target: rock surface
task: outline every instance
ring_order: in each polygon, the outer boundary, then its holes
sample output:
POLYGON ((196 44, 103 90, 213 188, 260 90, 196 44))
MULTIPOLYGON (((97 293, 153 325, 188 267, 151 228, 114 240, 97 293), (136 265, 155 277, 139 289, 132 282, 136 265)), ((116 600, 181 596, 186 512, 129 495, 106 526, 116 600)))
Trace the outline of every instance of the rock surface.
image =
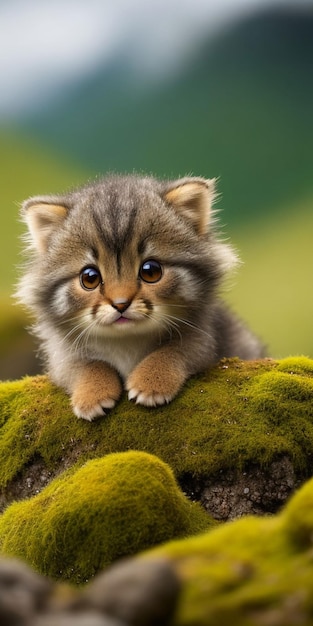
POLYGON ((268 359, 256 362, 241 362, 235 359, 222 361, 219 365, 205 374, 190 380, 178 398, 168 406, 151 409, 132 404, 124 397, 110 415, 91 424, 75 418, 71 411, 68 397, 42 376, 0 384, 0 455, 2 462, 0 477, 0 509, 4 509, 10 502, 30 497, 39 493, 55 478, 74 465, 81 465, 90 459, 120 451, 141 450, 156 455, 169 464, 182 489, 192 498, 201 501, 209 512, 218 519, 227 520, 249 513, 272 513, 278 510, 291 494, 312 472, 313 428, 313 360, 303 357, 273 361, 268 359))
POLYGON ((313 361, 302 356, 278 361, 265 360, 249 363, 226 359, 204 375, 192 379, 172 405, 152 410, 129 403, 125 397, 105 419, 90 424, 72 416, 68 398, 43 376, 0 384, 0 500, 3 512, 0 518, 0 549, 2 554, 21 558, 34 569, 55 579, 55 583, 14 562, 0 561, 0 622, 15 626, 146 626, 160 623, 172 626, 213 626, 226 623, 243 626, 288 626, 313 624, 313 571, 312 567, 313 507, 313 481, 304 482, 312 475, 313 434, 313 361), (61 580, 88 585, 81 592, 65 586, 61 580), (120 559, 147 549, 152 551, 125 562, 120 559))

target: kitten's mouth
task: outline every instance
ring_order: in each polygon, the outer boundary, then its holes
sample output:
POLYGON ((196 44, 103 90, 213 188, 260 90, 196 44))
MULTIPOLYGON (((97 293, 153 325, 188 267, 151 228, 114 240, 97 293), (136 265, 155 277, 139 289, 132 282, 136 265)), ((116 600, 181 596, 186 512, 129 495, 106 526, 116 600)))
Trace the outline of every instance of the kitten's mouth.
POLYGON ((121 316, 116 320, 115 320, 114 324, 119 324, 128 323, 132 321, 128 318, 121 316))
POLYGON ((111 326, 123 326, 136 327, 142 323, 143 319, 145 319, 142 315, 138 313, 133 314, 135 313, 130 312, 129 315, 126 311, 126 313, 120 313, 119 316, 115 320, 113 319, 110 323, 111 326))

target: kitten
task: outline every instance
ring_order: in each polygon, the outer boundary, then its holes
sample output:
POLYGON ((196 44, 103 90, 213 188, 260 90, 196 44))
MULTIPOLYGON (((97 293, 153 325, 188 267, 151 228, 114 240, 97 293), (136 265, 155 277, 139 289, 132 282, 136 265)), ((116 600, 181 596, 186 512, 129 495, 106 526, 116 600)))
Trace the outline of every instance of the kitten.
POLYGON ((238 356, 243 359, 263 357, 263 349, 259 342, 219 299, 217 291, 224 274, 238 262, 231 247, 217 239, 212 218, 212 201, 214 197, 214 180, 187 178, 171 182, 162 182, 149 177, 112 175, 63 196, 34 197, 25 202, 22 209, 23 218, 28 225, 31 257, 17 292, 19 300, 30 308, 36 317, 35 332, 39 339, 51 379, 70 394, 73 410, 77 417, 92 420, 114 406, 126 386, 129 399, 146 406, 155 406, 170 402, 178 393, 188 378, 214 364, 222 357, 238 356))

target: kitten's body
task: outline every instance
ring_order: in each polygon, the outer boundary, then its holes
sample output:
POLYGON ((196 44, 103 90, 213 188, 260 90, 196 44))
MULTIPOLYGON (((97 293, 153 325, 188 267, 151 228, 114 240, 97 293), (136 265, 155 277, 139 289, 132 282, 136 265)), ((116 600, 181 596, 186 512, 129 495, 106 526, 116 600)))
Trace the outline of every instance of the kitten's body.
POLYGON ((21 281, 18 293, 20 300, 33 310, 37 319, 35 331, 40 339, 51 379, 70 393, 75 414, 86 419, 92 419, 114 405, 120 395, 123 382, 131 398, 148 407, 170 402, 190 376, 203 370, 225 356, 238 356, 245 359, 256 358, 264 353, 258 341, 218 298, 217 290, 224 275, 237 261, 230 247, 216 238, 210 215, 214 183, 197 177, 166 183, 151 178, 131 176, 126 177, 112 176, 64 196, 32 198, 24 204, 23 214, 30 230, 32 253, 27 272, 21 281))

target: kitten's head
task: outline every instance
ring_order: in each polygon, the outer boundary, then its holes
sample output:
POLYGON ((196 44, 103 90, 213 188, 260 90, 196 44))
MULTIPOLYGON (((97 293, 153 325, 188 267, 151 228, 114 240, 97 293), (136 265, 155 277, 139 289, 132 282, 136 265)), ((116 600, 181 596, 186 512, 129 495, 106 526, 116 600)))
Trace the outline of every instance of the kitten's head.
POLYGON ((195 320, 207 306, 224 272, 236 262, 235 255, 226 244, 218 242, 212 228, 212 202, 214 195, 214 181, 200 178, 187 178, 172 182, 161 182, 151 178, 132 176, 111 176, 64 196, 31 198, 23 204, 22 215, 28 226, 31 257, 18 291, 18 298, 33 310, 38 318, 44 318, 72 337, 82 333, 87 337, 122 337, 156 330, 160 333, 179 332, 195 320))

